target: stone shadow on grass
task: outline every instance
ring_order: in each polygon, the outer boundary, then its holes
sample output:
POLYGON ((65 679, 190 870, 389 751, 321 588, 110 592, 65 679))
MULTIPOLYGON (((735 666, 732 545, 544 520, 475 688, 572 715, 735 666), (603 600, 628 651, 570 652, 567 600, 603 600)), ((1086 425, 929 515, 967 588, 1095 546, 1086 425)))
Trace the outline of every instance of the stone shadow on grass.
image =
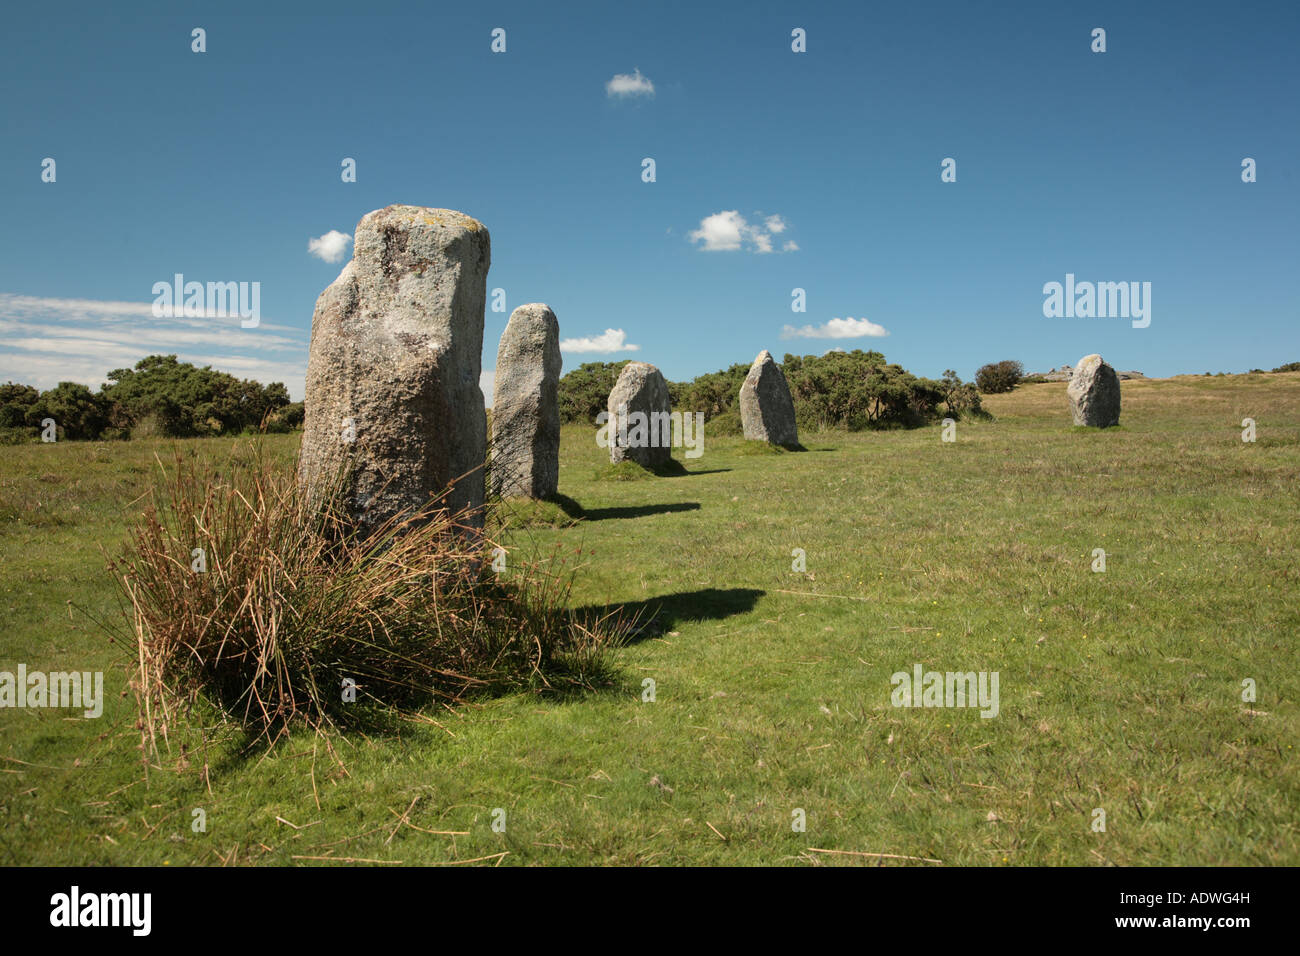
POLYGON ((752 611, 758 600, 767 592, 751 588, 734 588, 728 589, 707 588, 661 596, 644 600, 598 606, 587 606, 575 610, 574 614, 593 622, 611 616, 620 617, 632 625, 625 643, 632 644, 667 633, 682 622, 716 620, 752 611))
POLYGON ((791 444, 780 444, 746 439, 740 447, 739 454, 744 455, 779 455, 787 453, 797 453, 810 451, 807 447, 799 443, 791 444))
POLYGON ((585 520, 592 521, 607 519, 630 518, 641 517, 658 514, 699 510, 702 505, 698 502, 681 502, 650 505, 585 509, 584 514, 585 520))
POLYGON ((682 462, 677 459, 669 459, 666 463, 659 464, 648 470, 659 477, 684 477, 732 471, 728 468, 696 470, 688 470, 682 462))
POLYGON ((576 520, 582 519, 586 517, 586 511, 578 501, 566 495, 558 493, 551 496, 548 500, 558 507, 569 517, 576 520))
POLYGON ((728 468, 689 470, 678 460, 672 459, 665 463, 657 464, 651 467, 645 467, 629 459, 620 462, 603 465, 597 468, 593 476, 596 480, 607 481, 623 481, 649 479, 655 477, 665 478, 694 476, 727 472, 733 470, 728 468))

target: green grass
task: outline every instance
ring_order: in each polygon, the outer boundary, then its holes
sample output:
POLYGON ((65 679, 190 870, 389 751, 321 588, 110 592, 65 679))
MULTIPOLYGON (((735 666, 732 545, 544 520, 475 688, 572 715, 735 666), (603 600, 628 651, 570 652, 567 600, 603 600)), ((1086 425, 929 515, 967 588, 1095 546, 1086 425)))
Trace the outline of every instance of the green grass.
MULTIPOLYGON (((564 428, 559 489, 584 515, 571 526, 547 509, 509 527, 512 552, 578 564, 575 606, 628 605, 647 621, 639 639, 616 653, 626 678, 619 691, 551 700, 524 693, 429 713, 387 736, 319 738, 302 731, 272 753, 244 751, 236 728, 183 722, 171 729, 171 755, 145 775, 120 652, 106 646, 90 618, 116 613, 102 553, 114 553, 165 442, 8 447, 0 462, 0 669, 105 669, 109 701, 98 721, 65 711, 0 710, 0 863, 85 864, 294 863, 311 855, 420 864, 484 858, 487 864, 862 864, 876 859, 811 853, 813 848, 933 858, 951 864, 1297 864, 1297 673, 1300 499, 1300 373, 1125 382, 1122 429, 1073 430, 1061 383, 1033 385, 985 400, 996 421, 958 424, 956 443, 941 443, 938 429, 800 435, 807 452, 754 456, 742 439, 706 435, 705 454, 679 475, 612 482, 592 428, 564 428), (999 671, 1000 715, 988 721, 971 709, 894 709, 889 675, 917 664, 938 671, 999 671), (1240 441, 1242 418, 1257 421, 1258 442, 1240 441), (791 549, 805 549, 808 573, 791 572, 791 549), (191 832, 192 809, 206 811, 207 833, 191 832), (1257 681, 1258 701, 1241 701, 1242 679, 1257 681), (1095 807, 1107 811, 1106 833, 1089 829, 1095 807), (1090 571, 1096 547, 1108 552, 1105 574, 1090 571), (807 832, 791 832, 794 809, 806 811, 807 832), (506 810, 505 833, 491 829, 494 808, 506 810), (655 702, 641 702, 644 679, 655 681, 655 702)), ((274 453, 291 462, 298 436, 271 436, 274 453)), ((219 439, 183 443, 219 451, 219 439)))

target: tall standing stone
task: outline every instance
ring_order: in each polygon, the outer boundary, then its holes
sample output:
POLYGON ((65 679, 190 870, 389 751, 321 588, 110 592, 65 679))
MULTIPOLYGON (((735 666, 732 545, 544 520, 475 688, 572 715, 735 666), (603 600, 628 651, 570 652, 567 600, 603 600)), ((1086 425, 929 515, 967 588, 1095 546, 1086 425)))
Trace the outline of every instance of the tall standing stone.
POLYGON ((547 305, 536 303, 518 306, 511 315, 498 347, 492 416, 492 456, 491 481, 494 494, 504 497, 552 498, 558 489, 560 423, 558 384, 562 365, 557 317, 547 305))
POLYGON ((1067 389, 1067 393, 1074 424, 1095 427, 1110 427, 1118 424, 1121 404, 1119 379, 1113 368, 1103 360, 1099 354, 1091 354, 1080 359, 1074 370, 1067 389))
POLYGON ((798 446, 798 438, 794 406, 784 374, 769 352, 764 350, 755 359, 740 390, 739 400, 744 438, 766 442, 786 447, 798 446))
POLYGON ((304 429, 298 479, 310 495, 317 495, 342 469, 351 468, 343 490, 345 507, 364 530, 419 507, 456 482, 445 503, 454 512, 473 509, 472 523, 479 525, 484 494, 483 464, 486 452, 486 415, 479 383, 490 241, 487 229, 472 217, 450 210, 396 204, 365 215, 356 227, 353 258, 318 299, 313 319, 306 380, 304 429))
POLYGON ((629 362, 623 369, 609 396, 607 406, 610 424, 609 444, 612 464, 628 459, 646 468, 654 468, 671 460, 671 408, 669 391, 665 379, 655 366, 641 362, 629 362))

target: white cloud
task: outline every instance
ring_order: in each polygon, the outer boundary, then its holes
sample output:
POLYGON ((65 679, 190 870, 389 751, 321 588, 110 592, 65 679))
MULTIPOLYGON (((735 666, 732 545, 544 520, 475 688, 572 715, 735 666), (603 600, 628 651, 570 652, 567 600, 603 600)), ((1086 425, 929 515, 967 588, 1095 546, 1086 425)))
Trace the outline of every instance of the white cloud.
POLYGON ((310 254, 330 263, 336 263, 342 260, 348 245, 352 240, 352 235, 335 230, 331 230, 320 237, 309 239, 308 249, 310 254))
POLYGON ((493 404, 494 394, 495 369, 490 370, 483 370, 480 375, 479 384, 484 397, 485 408, 491 408, 493 404))
POLYGON ((644 95, 653 96, 655 92, 654 86, 650 79, 641 74, 638 67, 633 74, 617 74, 605 84, 607 96, 621 98, 644 95))
POLYGON ((688 235, 691 242, 703 242, 703 249, 710 251, 729 251, 739 249, 744 231, 749 226, 736 210, 716 213, 701 220, 699 227, 688 235))
POLYGON ((890 335, 887 329, 866 319, 833 318, 821 326, 806 325, 799 328, 786 324, 783 328, 781 339, 799 338, 836 339, 846 339, 866 337, 884 337, 890 335))
POLYGON ((47 298, 0 293, 0 381, 12 380, 46 389, 66 380, 98 388, 111 370, 132 366, 149 354, 176 354, 180 359, 265 383, 283 381, 296 401, 303 396, 307 350, 307 331, 262 320, 256 329, 242 329, 239 316, 219 317, 153 316, 153 303, 47 298))
POLYGON ((787 240, 782 247, 783 251, 798 251, 799 247, 795 241, 791 240, 787 240))
MULTIPOLYGON (((700 221, 699 227, 688 234, 689 241, 700 244, 700 248, 705 251, 733 251, 745 248, 759 254, 771 253, 773 249, 773 236, 784 231, 788 226, 780 215, 768 216, 760 225, 752 224, 736 210, 725 210, 706 217, 700 221)), ((799 247, 792 241, 786 241, 782 251, 794 251, 799 247)))
POLYGON ((634 344, 626 344, 626 332, 621 329, 608 329, 602 334, 597 336, 565 339, 560 342, 560 348, 562 352, 582 353, 613 353, 623 351, 635 351, 640 350, 641 346, 634 344))

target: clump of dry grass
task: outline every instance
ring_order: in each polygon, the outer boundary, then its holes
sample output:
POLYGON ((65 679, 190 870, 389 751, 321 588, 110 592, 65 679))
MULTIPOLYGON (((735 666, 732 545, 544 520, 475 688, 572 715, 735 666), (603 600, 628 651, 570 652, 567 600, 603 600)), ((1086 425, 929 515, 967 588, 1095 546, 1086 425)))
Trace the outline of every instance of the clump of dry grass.
POLYGON ((134 648, 134 689, 146 748, 154 750, 175 710, 206 699, 268 741, 297 721, 319 728, 379 719, 437 702, 454 702, 473 694, 511 690, 562 691, 609 685, 614 675, 608 652, 626 629, 617 619, 586 623, 566 610, 571 580, 526 564, 500 577, 491 568, 491 544, 448 512, 439 497, 415 514, 392 520, 364 535, 354 530, 336 504, 308 504, 291 471, 255 450, 232 457, 220 474, 178 453, 150 495, 123 556, 112 564, 134 648))

